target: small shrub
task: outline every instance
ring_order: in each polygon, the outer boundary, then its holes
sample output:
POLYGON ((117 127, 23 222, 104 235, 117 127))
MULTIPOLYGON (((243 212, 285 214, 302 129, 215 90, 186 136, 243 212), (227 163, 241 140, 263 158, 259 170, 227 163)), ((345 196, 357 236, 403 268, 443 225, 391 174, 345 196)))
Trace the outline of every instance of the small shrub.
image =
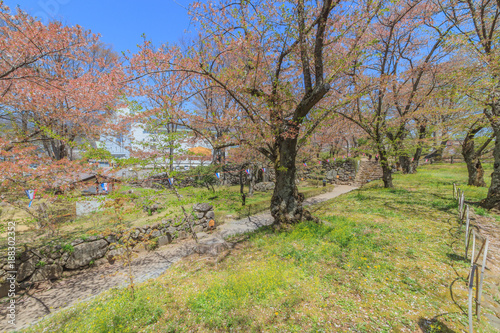
POLYGON ((70 244, 65 244, 63 245, 62 246, 62 251, 65 252, 69 253, 70 254, 74 252, 74 247, 70 244))
POLYGON ((146 247, 147 250, 152 251, 158 248, 158 237, 154 237, 156 238, 153 238, 147 242, 146 247))
POLYGON ((46 262, 45 262, 41 260, 41 261, 38 262, 35 266, 39 268, 44 267, 46 264, 46 262))

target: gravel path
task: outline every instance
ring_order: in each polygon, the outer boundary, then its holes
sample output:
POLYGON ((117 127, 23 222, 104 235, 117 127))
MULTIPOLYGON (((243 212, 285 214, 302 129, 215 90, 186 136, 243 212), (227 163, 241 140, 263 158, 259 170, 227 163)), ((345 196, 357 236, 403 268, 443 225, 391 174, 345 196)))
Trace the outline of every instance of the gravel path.
MULTIPOLYGON (((6 315, 7 311, 7 305, 4 301, 0 306, 0 331, 9 331, 24 328, 50 314, 56 311, 92 297, 112 288, 128 285, 128 268, 116 263, 113 265, 107 264, 80 272, 76 275, 57 281, 52 284, 46 283, 37 290, 30 290, 29 293, 16 301, 16 328, 7 323, 6 315)), ((134 277, 134 282, 141 282, 157 277, 167 270, 174 262, 194 253, 209 253, 216 254, 229 246, 225 240, 228 236, 254 231, 261 227, 272 223, 271 213, 262 213, 242 219, 229 222, 220 226, 214 234, 198 233, 199 243, 189 240, 164 246, 153 252, 141 252, 132 263, 132 270, 134 277)), ((333 191, 308 199, 304 204, 311 205, 320 203, 356 189, 356 187, 341 185, 335 187, 333 191)))

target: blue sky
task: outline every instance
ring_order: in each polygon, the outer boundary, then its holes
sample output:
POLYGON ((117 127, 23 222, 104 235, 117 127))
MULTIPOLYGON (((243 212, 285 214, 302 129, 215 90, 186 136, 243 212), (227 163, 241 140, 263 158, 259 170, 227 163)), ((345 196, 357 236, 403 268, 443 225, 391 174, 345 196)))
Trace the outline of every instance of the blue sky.
POLYGON ((113 45, 114 50, 118 52, 129 50, 133 52, 137 50, 137 44, 143 43, 141 35, 145 33, 148 39, 152 40, 155 45, 165 42, 177 42, 182 38, 186 31, 193 28, 186 9, 191 0, 66 0, 4 0, 4 3, 12 9, 18 6, 30 14, 46 21, 53 19, 59 20, 68 25, 78 24, 92 32, 101 34, 104 43, 113 45))

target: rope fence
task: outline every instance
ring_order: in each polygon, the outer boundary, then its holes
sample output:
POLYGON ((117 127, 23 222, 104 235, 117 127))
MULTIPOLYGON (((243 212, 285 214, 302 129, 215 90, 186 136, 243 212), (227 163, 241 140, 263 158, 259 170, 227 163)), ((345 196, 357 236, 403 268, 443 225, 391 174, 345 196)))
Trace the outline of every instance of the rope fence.
POLYGON ((465 259, 469 260, 469 248, 470 250, 470 268, 467 280, 468 294, 468 311, 469 333, 473 333, 473 316, 476 315, 478 321, 480 321, 482 290, 484 279, 489 242, 488 238, 481 235, 475 230, 476 226, 472 225, 470 219, 470 209, 468 204, 465 204, 465 193, 453 182, 453 197, 458 203, 458 216, 460 224, 465 226, 465 237, 464 241, 465 249, 465 259), (479 251, 476 252, 476 245, 480 246, 479 251), (482 259, 481 264, 478 263, 480 258, 482 259))

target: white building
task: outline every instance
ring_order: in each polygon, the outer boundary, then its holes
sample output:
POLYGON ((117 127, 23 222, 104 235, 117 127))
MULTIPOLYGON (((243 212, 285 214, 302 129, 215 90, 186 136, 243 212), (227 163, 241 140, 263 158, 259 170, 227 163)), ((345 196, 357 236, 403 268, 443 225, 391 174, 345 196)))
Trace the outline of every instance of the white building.
MULTIPOLYGON (((180 170, 187 169, 201 165, 207 165, 211 164, 212 149, 209 143, 205 140, 194 138, 193 132, 188 128, 181 126, 176 126, 174 133, 169 134, 167 128, 158 128, 153 131, 146 129, 144 124, 140 123, 134 123, 130 125, 129 134, 119 134, 115 136, 102 135, 97 145, 100 148, 105 148, 114 158, 130 158, 132 151, 145 153, 162 152, 164 156, 168 156, 170 152, 170 147, 173 147, 174 162, 173 162, 174 168, 180 170)), ((165 162, 159 160, 158 163, 164 166, 165 162)), ((121 110, 126 114, 129 110, 121 110)))

